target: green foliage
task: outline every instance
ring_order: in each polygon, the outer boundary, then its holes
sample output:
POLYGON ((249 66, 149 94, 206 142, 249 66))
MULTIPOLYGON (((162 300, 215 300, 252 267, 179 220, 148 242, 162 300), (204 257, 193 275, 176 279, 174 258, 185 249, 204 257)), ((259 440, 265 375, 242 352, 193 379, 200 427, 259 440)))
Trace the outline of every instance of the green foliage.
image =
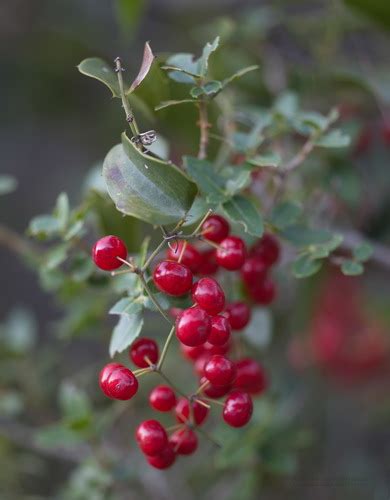
POLYGON ((9 175, 0 175, 0 196, 3 195, 8 194, 16 190, 17 186, 17 180, 13 177, 9 175))
POLYGON ((253 202, 248 197, 241 195, 236 195, 222 204, 223 211, 231 221, 241 224, 246 232, 253 236, 260 237, 262 236, 264 228, 262 218, 260 213, 253 202))
POLYGON ((110 343, 109 350, 110 356, 113 357, 116 352, 123 352, 139 335, 142 329, 143 323, 143 308, 144 300, 142 296, 134 299, 130 297, 128 297, 121 299, 113 306, 108 313, 121 316, 113 331, 110 343))

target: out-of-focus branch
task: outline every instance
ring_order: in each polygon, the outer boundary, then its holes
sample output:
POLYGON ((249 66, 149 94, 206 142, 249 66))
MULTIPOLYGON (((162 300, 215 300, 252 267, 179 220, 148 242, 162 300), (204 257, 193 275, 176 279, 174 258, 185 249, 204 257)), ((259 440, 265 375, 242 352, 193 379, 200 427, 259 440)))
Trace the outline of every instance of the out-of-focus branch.
POLYGON ((23 256, 35 251, 31 243, 17 233, 3 225, 0 225, 0 246, 3 246, 16 253, 23 256))
POLYGON ((372 247, 373 251, 370 260, 390 270, 390 248, 385 245, 379 243, 369 239, 357 231, 352 229, 344 230, 342 229, 338 230, 337 228, 333 230, 336 233, 340 233, 343 237, 343 241, 341 247, 348 250, 352 250, 360 245, 364 243, 368 243, 372 247))
POLYGON ((207 150, 209 139, 209 129, 210 125, 208 121, 208 117, 207 102, 201 98, 198 105, 199 109, 199 123, 198 121, 200 132, 200 136, 198 158, 201 159, 205 159, 207 155, 207 150))

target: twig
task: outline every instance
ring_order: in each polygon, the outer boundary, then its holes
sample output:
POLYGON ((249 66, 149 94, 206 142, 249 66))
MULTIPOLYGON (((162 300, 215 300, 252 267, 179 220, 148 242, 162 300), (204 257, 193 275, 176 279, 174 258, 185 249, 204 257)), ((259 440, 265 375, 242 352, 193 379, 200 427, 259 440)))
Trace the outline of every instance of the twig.
POLYGON ((151 300, 157 309, 160 313, 168 322, 172 324, 172 321, 163 309, 149 288, 149 287, 142 272, 139 272, 138 275, 144 289, 151 300))
POLYGON ((7 226, 0 225, 0 244, 12 251, 20 255, 24 256, 30 253, 34 252, 35 254, 36 250, 31 243, 14 231, 6 227, 7 226))
POLYGON ((353 250, 360 245, 364 243, 368 244, 373 248, 373 252, 369 260, 373 261, 382 266, 390 269, 390 248, 385 245, 379 243, 371 240, 367 238, 363 235, 357 231, 353 230, 345 230, 336 228, 331 230, 336 233, 340 233, 343 237, 343 241, 340 246, 345 249, 349 250, 353 250))
POLYGON ((209 139, 208 131, 210 127, 208 120, 208 116, 207 103, 204 99, 200 99, 198 104, 199 112, 199 121, 198 123, 200 131, 200 137, 198 157, 200 159, 205 159, 207 155, 207 150, 209 139))
POLYGON ((126 121, 128 122, 134 137, 136 137, 139 135, 139 130, 134 116, 132 111, 127 97, 126 97, 123 80, 123 76, 122 74, 124 70, 120 57, 117 57, 114 62, 116 66, 115 70, 117 74, 123 108, 124 108, 126 115, 126 121))
POLYGON ((160 370, 162 366, 164 361, 170 344, 173 338, 173 337, 175 330, 175 326, 172 326, 171 330, 170 331, 164 344, 163 348, 157 367, 160 370))

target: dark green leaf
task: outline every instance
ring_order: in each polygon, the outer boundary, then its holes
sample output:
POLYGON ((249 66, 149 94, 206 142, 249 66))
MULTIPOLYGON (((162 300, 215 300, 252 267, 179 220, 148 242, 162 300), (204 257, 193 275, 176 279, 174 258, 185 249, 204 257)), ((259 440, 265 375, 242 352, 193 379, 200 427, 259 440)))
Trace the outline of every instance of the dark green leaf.
POLYGON ((373 252, 373 249, 371 245, 367 243, 363 243, 353 249, 353 255, 356 260, 360 262, 364 262, 370 259, 371 256, 373 252))
POLYGON ((4 195, 13 192, 17 187, 17 180, 13 177, 9 175, 0 175, 0 195, 4 195))
POLYGON ((235 167, 227 167, 221 172, 227 179, 225 188, 227 195, 233 195, 242 190, 249 185, 251 177, 251 171, 235 167))
POLYGON ((300 255, 293 265, 293 274, 298 278, 303 278, 308 277, 318 272, 322 265, 321 260, 316 259, 312 259, 310 255, 300 255))
POLYGON ((94 78, 100 81, 104 84, 111 90, 113 97, 120 97, 120 91, 117 76, 112 68, 103 60, 99 58, 87 58, 81 62, 78 66, 79 71, 83 74, 90 77, 94 78))
POLYGON ((206 160, 200 160, 194 157, 187 156, 183 158, 185 168, 189 175, 197 184, 204 195, 213 202, 216 203, 226 200, 226 194, 224 190, 224 179, 217 174, 216 173, 212 164, 206 160))
POLYGON ((359 262, 358 262, 351 260, 347 260, 342 263, 341 268, 342 272, 346 275, 353 276, 359 275, 363 273, 364 269, 363 265, 359 262))
POLYGON ((116 206, 119 211, 153 224, 167 224, 174 223, 183 218, 191 207, 197 193, 197 187, 184 173, 171 163, 149 156, 141 152, 123 133, 122 138, 122 145, 118 145, 111 149, 104 161, 103 168, 103 176, 106 182, 108 191, 116 206))
POLYGON ((299 203, 291 201, 286 201, 281 203, 274 207, 271 214, 270 219, 271 224, 279 229, 283 229, 297 222, 302 213, 302 207, 299 203))
POLYGON ((244 228, 245 232, 257 237, 261 237, 263 233, 263 223, 261 215, 256 207, 251 200, 241 195, 235 195, 235 196, 223 204, 222 207, 228 218, 234 222, 242 224, 244 228))

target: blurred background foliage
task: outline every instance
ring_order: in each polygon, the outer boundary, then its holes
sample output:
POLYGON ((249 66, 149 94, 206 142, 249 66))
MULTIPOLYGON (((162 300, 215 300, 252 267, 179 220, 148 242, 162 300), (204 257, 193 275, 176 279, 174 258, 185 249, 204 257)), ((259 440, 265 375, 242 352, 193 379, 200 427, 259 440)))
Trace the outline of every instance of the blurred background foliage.
MULTIPOLYGON (((270 316, 257 322, 263 342, 256 346, 272 377, 271 396, 257 402, 252 431, 234 434, 223 428, 216 431, 226 448, 213 459, 205 442, 199 454, 166 474, 147 469, 131 442, 133 429, 147 405, 141 398, 133 405, 107 405, 96 388, 96 372, 106 360, 110 326, 105 312, 113 302, 105 287, 86 287, 82 301, 72 299, 78 276, 85 277, 91 271, 85 261, 72 271, 72 281, 62 286, 58 301, 40 289, 33 259, 25 265, 6 248, 0 248, 3 284, 0 337, 0 497, 6 499, 89 499, 174 498, 272 498, 381 500, 389 497, 389 406, 388 393, 389 272, 370 264, 363 278, 344 278, 339 282, 327 268, 320 275, 297 284, 280 271, 280 300, 270 316), (327 335, 328 307, 340 333, 336 345, 327 335), (358 325, 366 333, 353 341, 349 333, 358 325), (334 303, 331 299, 335 289, 345 290, 334 303)), ((2 174, 11 174, 18 179, 18 190, 0 198, 1 222, 22 234, 33 216, 50 211, 59 192, 68 192, 72 206, 79 203, 87 186, 96 185, 96 168, 125 127, 117 105, 106 89, 79 75, 75 67, 83 58, 97 55, 109 61, 121 54, 129 75, 136 75, 146 39, 161 59, 172 52, 198 52, 202 44, 220 34, 223 47, 212 60, 212 74, 221 79, 246 65, 260 64, 260 74, 249 74, 233 88, 244 110, 248 104, 260 111, 285 89, 295 90, 305 107, 325 112, 338 105, 342 122, 355 140, 346 154, 327 155, 329 168, 323 169, 318 157, 307 162, 302 174, 316 172, 318 184, 338 200, 328 208, 360 231, 382 243, 389 243, 390 76, 389 53, 390 4, 384 0, 284 1, 184 0, 39 1, 13 0, 0 5, 1 127, 2 174)), ((134 103, 143 129, 154 128, 170 141, 173 160, 195 149, 198 139, 196 111, 186 105, 154 113, 150 112, 163 100, 184 97, 182 87, 167 79, 157 69, 135 93, 141 100, 134 103)), ((146 229, 140 223, 124 221, 97 190, 77 210, 90 210, 95 228, 124 237, 130 248, 137 248, 146 229)), ((157 318, 149 317, 145 329, 152 336, 160 331, 157 318)), ((40 276, 46 290, 56 289, 56 275, 40 276)), ((186 366, 174 375, 185 379, 186 366)))

